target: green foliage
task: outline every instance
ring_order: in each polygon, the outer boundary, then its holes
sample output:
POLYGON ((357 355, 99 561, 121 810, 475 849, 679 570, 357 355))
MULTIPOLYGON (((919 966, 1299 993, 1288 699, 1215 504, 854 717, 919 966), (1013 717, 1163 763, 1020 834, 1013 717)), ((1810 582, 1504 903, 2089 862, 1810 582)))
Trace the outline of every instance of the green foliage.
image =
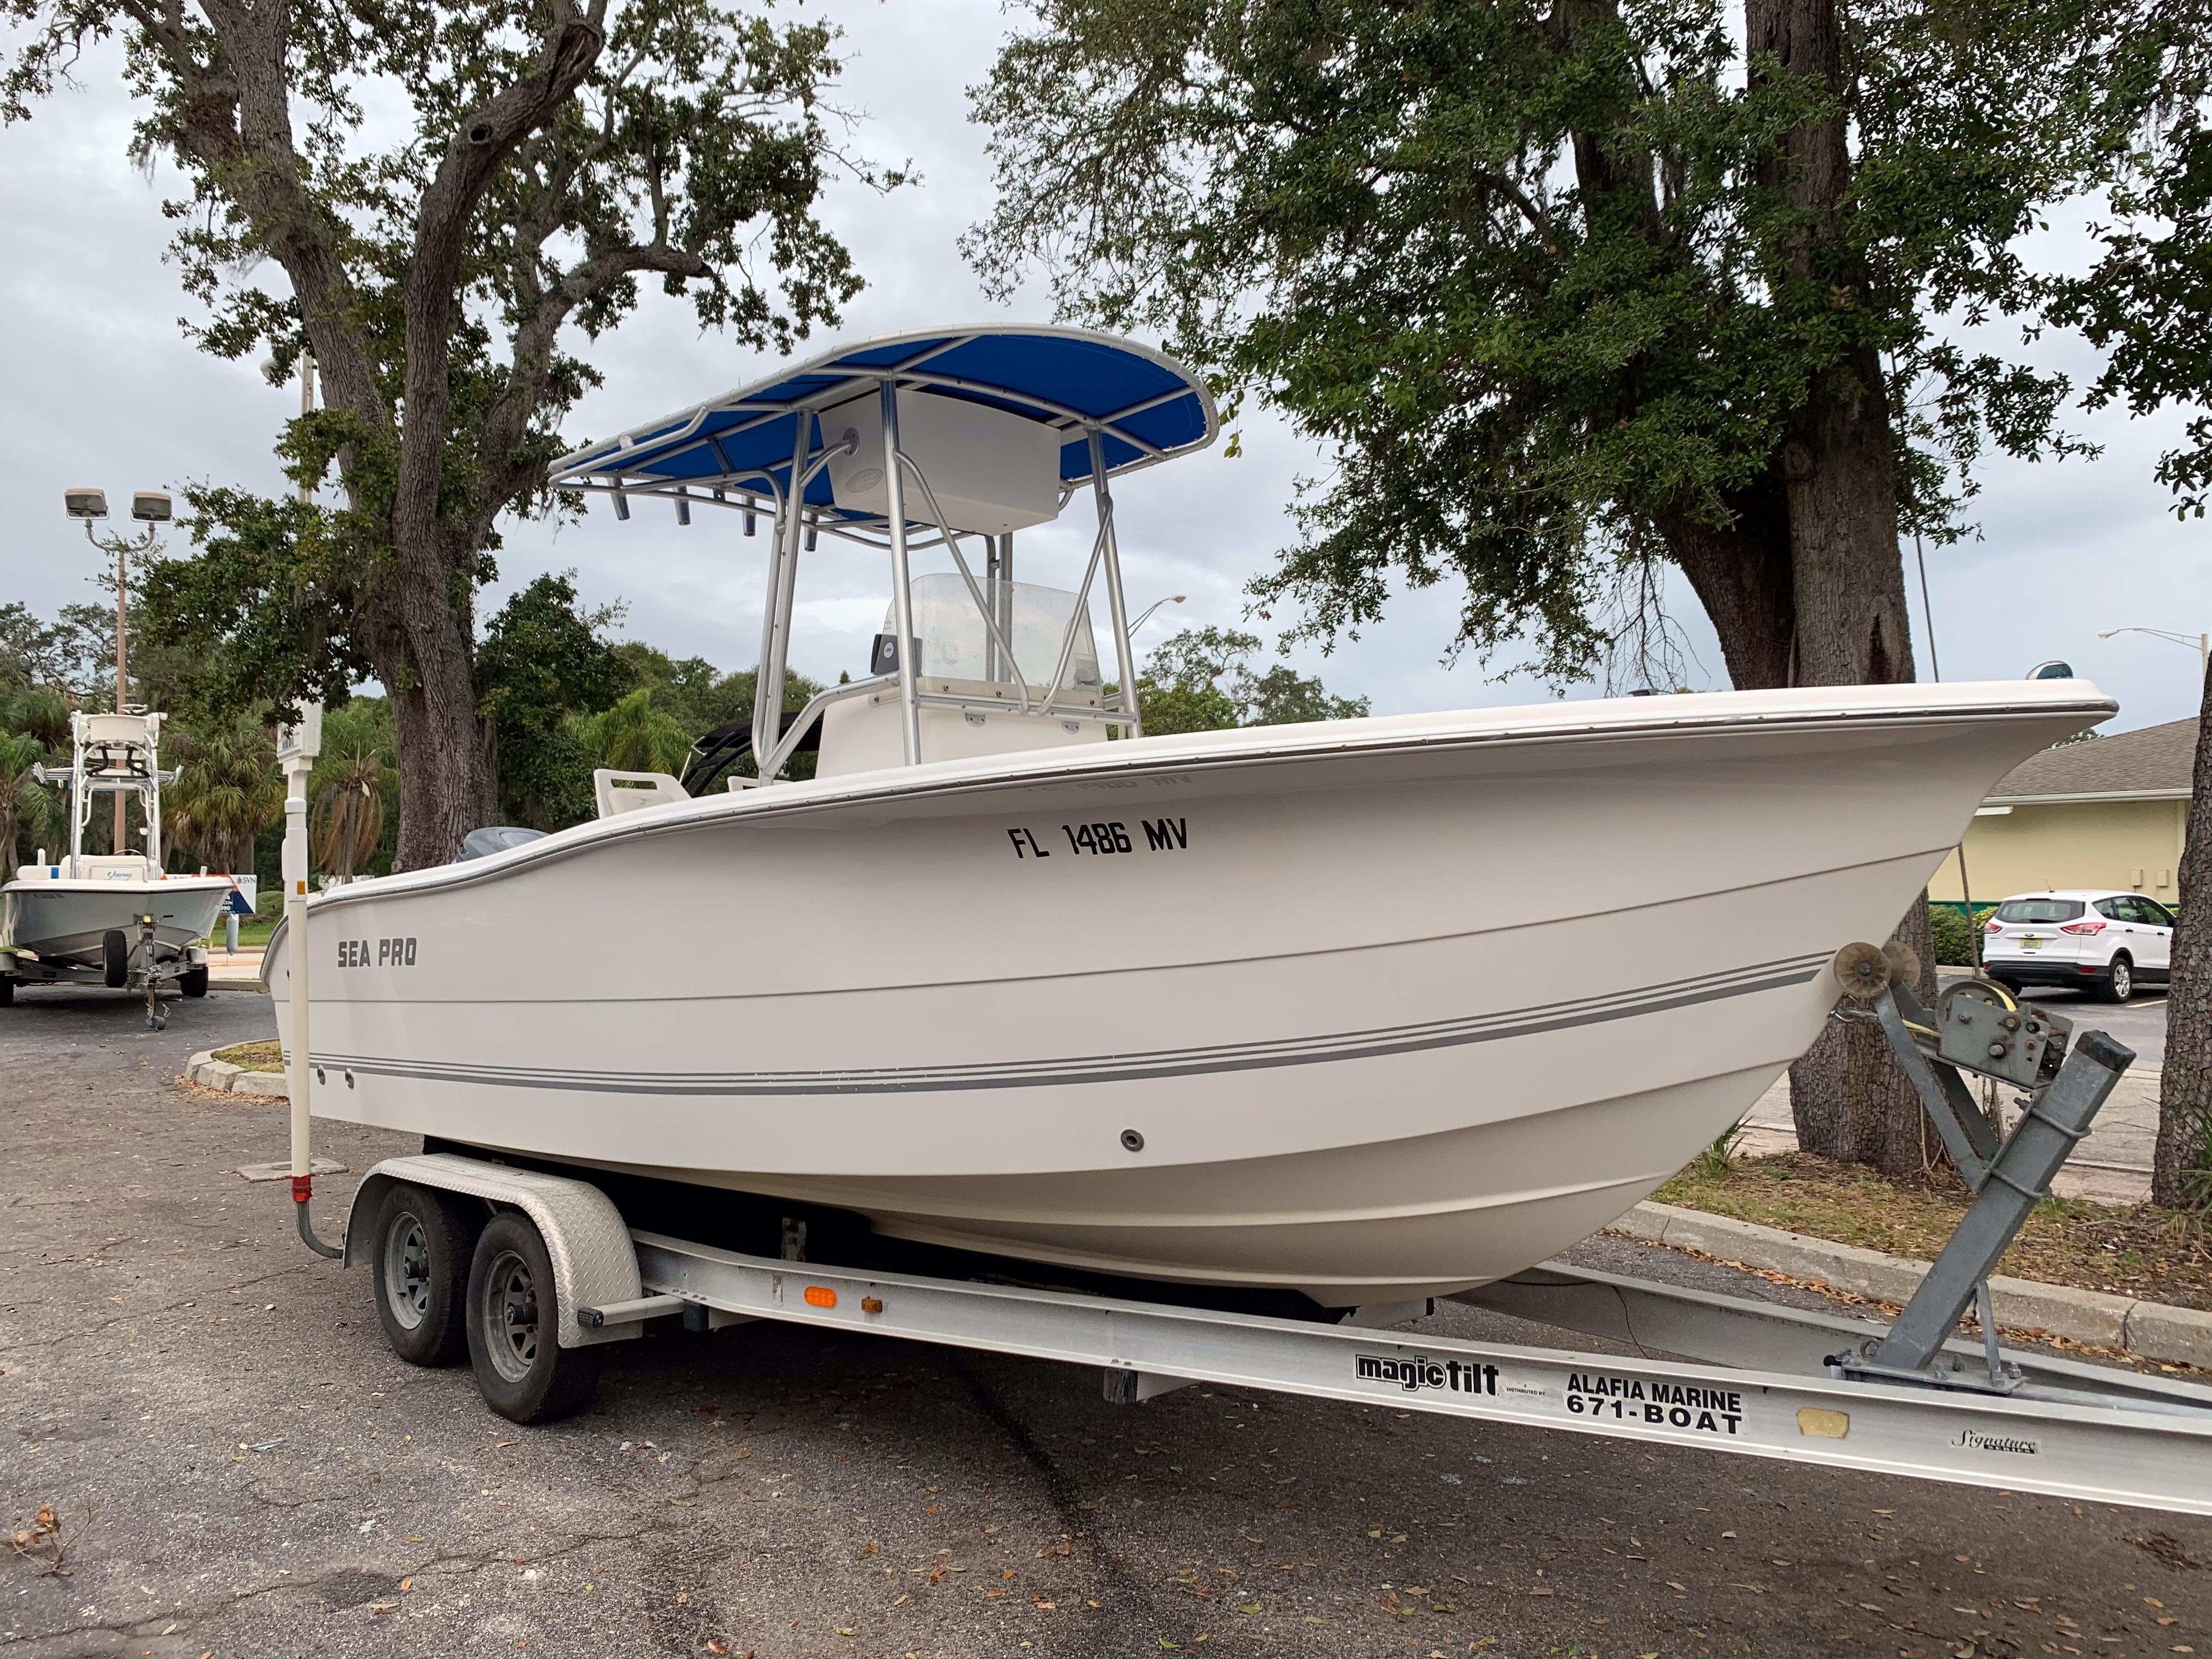
POLYGON ((1255 635, 1210 626, 1181 631, 1152 653, 1139 681, 1139 707, 1147 736, 1364 716, 1369 713, 1368 701, 1328 696, 1318 678, 1302 676, 1283 663, 1255 673, 1249 662, 1263 643, 1255 635))
POLYGON ((1042 259, 1062 312, 1106 327, 1158 329, 1231 398, 1263 398, 1331 450, 1334 464, 1303 506, 1304 538, 1252 591, 1303 607, 1302 633, 1355 632, 1380 616, 1393 585, 1461 584, 1460 642, 1484 652, 1523 636, 1553 677, 1579 677, 1607 642, 1614 580, 1717 531, 1757 537, 1780 514, 1784 443, 1817 386, 1847 365, 1888 360, 1900 491, 1909 521, 1938 539, 1957 534, 1970 464, 1990 445, 2023 455, 2076 448, 2053 425, 2066 381, 1936 337, 1929 320, 1945 310, 1975 322, 2031 308, 2039 295, 2012 247, 2047 202, 2097 171, 2110 147, 2093 88, 2109 45, 2067 0, 1998 9, 1892 0, 1850 9, 1845 83, 1854 173, 1839 212, 1818 216, 1792 199, 1796 138, 1838 111, 1822 86, 1743 57, 1740 21, 1710 0, 1412 7, 1374 0, 1029 0, 1032 21, 971 97, 992 134, 1000 198, 966 248, 1000 291, 1042 259))
POLYGON ((2055 281, 2057 319, 2079 328, 2109 355, 2086 400, 2094 408, 2118 401, 2138 416, 2172 406, 2189 410, 2178 444, 2160 457, 2156 477, 2173 492, 2177 515, 2203 517, 2212 490, 2212 6, 2125 6, 2136 57, 2150 72, 2117 79, 2109 90, 2112 101, 2138 125, 2118 179, 2108 198, 2112 218, 2095 227, 2102 256, 2086 274, 2055 281))
POLYGON ((514 596, 487 625, 475 656, 478 708, 495 759, 501 822, 550 830, 583 820, 593 811, 591 756, 571 729, 570 716, 605 709, 631 684, 624 662, 600 635, 617 612, 582 613, 571 574, 541 576, 514 596))
POLYGON ((1984 907, 1977 910, 1971 923, 1962 910, 1948 904, 1930 904, 1929 917, 1936 963, 1941 966, 1969 967, 1977 964, 1976 943, 1977 935, 1994 913, 1994 907, 1984 907))
POLYGON ((225 873, 251 870, 255 842, 263 831, 282 822, 284 784, 277 769, 273 731, 258 714, 240 714, 226 721, 185 725, 162 758, 174 761, 177 780, 163 790, 163 819, 167 838, 186 866, 202 863, 213 872, 225 873))
MULTIPOLYGON (((355 696, 340 706, 325 709, 323 726, 323 747, 307 781, 313 841, 313 805, 327 799, 334 800, 349 780, 357 787, 363 776, 373 778, 378 796, 376 815, 381 829, 372 849, 364 854, 354 846, 353 876, 389 874, 393 864, 402 782, 396 765, 397 743, 394 717, 388 697, 355 696)), ((274 871, 282 823, 265 833, 257 853, 257 867, 274 871), (264 848, 270 857, 266 867, 258 860, 264 848)), ((335 872, 319 861, 316 867, 326 875, 335 872)))
POLYGON ((377 675, 365 641, 376 629, 375 616, 389 601, 386 559, 363 554, 356 517, 289 499, 272 500, 234 489, 204 485, 186 488, 187 529, 197 556, 160 560, 147 573, 141 608, 147 633, 189 653, 191 663, 179 678, 178 697, 185 708, 236 709, 265 702, 288 711, 307 699, 341 704, 353 684, 377 675))
POLYGON ((0 880, 9 879, 21 856, 19 843, 35 837, 51 826, 63 824, 63 809, 55 793, 33 777, 32 769, 48 757, 46 748, 36 737, 21 732, 0 731, 0 880))
POLYGON ((654 707, 653 690, 642 687, 623 696, 606 710, 596 714, 570 716, 570 729, 593 767, 623 771, 658 772, 680 776, 691 746, 692 734, 677 717, 654 707))

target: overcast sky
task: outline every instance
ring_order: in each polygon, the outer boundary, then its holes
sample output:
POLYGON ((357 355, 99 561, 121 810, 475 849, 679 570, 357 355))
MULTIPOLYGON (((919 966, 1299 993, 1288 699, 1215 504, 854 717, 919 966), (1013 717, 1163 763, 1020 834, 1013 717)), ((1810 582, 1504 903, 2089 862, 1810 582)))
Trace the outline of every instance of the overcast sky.
MULTIPOLYGON (((192 349, 176 325, 189 307, 163 257, 162 187, 125 161, 130 106, 117 88, 115 54, 95 52, 82 68, 83 91, 58 98, 27 125, 0 130, 0 216, 14 252, 0 266, 0 355, 9 392, 0 409, 0 511, 8 527, 0 592, 46 612, 86 596, 94 555, 60 511, 63 486, 90 483, 118 493, 200 480, 280 489, 269 447, 297 396, 269 389, 251 365, 219 362, 192 349)), ((2039 466, 1994 462, 1984 470, 1978 539, 1927 553, 1936 644, 1946 679, 2014 678, 2043 658, 2063 657, 2121 700, 2120 730, 2189 715, 2198 701, 2195 653, 2136 635, 2100 641, 2099 629, 2142 624, 2192 633, 2212 625, 2212 530, 2174 521, 2150 469, 2180 421, 2132 422, 2110 412, 2073 423, 2106 447, 2101 459, 2039 466)), ((964 88, 981 77, 1009 22, 994 0, 833 0, 851 54, 844 100, 866 114, 854 146, 882 161, 913 157, 923 182, 884 198, 842 186, 828 213, 869 281, 837 338, 991 319, 1042 320, 1047 301, 1035 290, 1001 307, 987 301, 954 242, 989 204, 982 133, 967 123, 964 88)), ((1139 641, 1155 646, 1182 622, 1240 623, 1243 586, 1294 533, 1286 512, 1296 479, 1322 467, 1312 448, 1263 416, 1246 420, 1241 459, 1211 452, 1143 473, 1117 492, 1131 605, 1182 592, 1139 641)), ((736 668, 757 656, 761 541, 740 540, 733 516, 703 513, 685 530, 651 506, 622 525, 600 504, 582 526, 512 529, 490 603, 543 570, 574 568, 587 601, 628 603, 627 635, 736 668)), ((1538 700, 1552 694, 1526 677, 1494 680, 1511 662, 1445 664, 1457 596, 1437 590, 1398 599, 1384 624, 1328 656, 1298 653, 1337 691, 1370 696, 1378 714, 1538 700)), ((752 380, 772 365, 696 329, 688 308, 655 293, 634 320, 595 351, 606 385, 580 408, 569 428, 579 440, 620 430, 752 380)), ((827 541, 801 570, 793 665, 821 679, 861 669, 889 590, 881 556, 827 541)), ((1022 535, 1022 575, 1073 586, 1089 538, 1087 501, 1079 497, 1063 524, 1022 535)), ((1717 651, 1685 594, 1699 689, 1724 687, 1717 651)), ((2095 361, 2077 342, 2058 338, 2039 349, 2083 380, 2095 361)), ((1917 592, 1914 624, 1922 678, 1932 678, 1917 592)), ((2063 262, 2079 244, 2061 234, 2044 252, 2063 262)))

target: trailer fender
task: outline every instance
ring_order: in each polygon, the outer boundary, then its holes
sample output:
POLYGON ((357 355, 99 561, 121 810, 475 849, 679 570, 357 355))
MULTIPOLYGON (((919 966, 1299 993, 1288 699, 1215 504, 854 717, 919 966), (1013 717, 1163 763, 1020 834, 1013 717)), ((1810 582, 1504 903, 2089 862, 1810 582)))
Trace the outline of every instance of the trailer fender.
POLYGON ((522 1170, 455 1154, 434 1153, 394 1158, 380 1162, 362 1182, 348 1214, 343 1258, 346 1266, 368 1263, 374 1257, 374 1220, 384 1193, 395 1183, 409 1182, 520 1210, 534 1222, 545 1243, 554 1271, 558 1311, 558 1343, 565 1348, 626 1340, 641 1334, 635 1323, 586 1328, 578 1320, 576 1309, 637 1299, 643 1293, 629 1228, 609 1197, 588 1182, 522 1170))

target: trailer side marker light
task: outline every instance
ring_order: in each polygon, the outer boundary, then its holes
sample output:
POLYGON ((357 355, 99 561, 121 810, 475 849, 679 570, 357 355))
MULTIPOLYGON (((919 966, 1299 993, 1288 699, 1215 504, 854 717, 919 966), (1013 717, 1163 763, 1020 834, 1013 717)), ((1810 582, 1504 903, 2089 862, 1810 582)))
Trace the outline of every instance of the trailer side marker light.
POLYGON ((804 1291, 804 1300, 808 1305, 824 1309, 834 1308, 837 1302, 837 1295, 835 1290, 823 1285, 808 1285, 804 1291))
POLYGON ((862 1298, 861 1307, 864 1313, 873 1315, 882 1314, 884 1308, 884 1304, 880 1298, 870 1297, 862 1298))
POLYGON ((1808 1437, 1840 1440, 1847 1437, 1850 1429, 1849 1413, 1831 1409, 1808 1407, 1799 1408, 1796 1413, 1797 1424, 1802 1434, 1808 1437))

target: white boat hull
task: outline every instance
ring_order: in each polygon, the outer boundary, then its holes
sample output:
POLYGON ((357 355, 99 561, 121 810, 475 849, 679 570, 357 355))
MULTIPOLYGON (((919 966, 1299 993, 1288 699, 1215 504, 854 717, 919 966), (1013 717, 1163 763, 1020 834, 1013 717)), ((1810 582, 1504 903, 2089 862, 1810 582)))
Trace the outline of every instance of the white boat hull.
POLYGON ((104 938, 111 930, 122 932, 130 944, 130 983, 142 986, 148 966, 140 918, 150 915, 155 920, 152 968, 157 977, 169 976, 187 963, 188 947, 210 934, 232 889, 227 877, 185 877, 152 881, 17 879, 0 889, 0 951, 30 953, 19 969, 26 978, 99 978, 104 969, 104 938))
MULTIPOLYGON (((1516 1272, 1614 1220, 1735 1120, 1817 1033, 1836 997, 1826 963, 1844 943, 1886 937, 2002 773, 2112 707, 2080 685, 1874 688, 1540 707, 1212 734, 927 765, 641 811, 470 864, 356 884, 312 903, 314 1112, 496 1150, 842 1207, 892 1236, 1152 1279, 1294 1289, 1334 1306, 1449 1292, 1516 1272)), ((289 939, 269 952, 271 990, 287 1000, 289 939)))

